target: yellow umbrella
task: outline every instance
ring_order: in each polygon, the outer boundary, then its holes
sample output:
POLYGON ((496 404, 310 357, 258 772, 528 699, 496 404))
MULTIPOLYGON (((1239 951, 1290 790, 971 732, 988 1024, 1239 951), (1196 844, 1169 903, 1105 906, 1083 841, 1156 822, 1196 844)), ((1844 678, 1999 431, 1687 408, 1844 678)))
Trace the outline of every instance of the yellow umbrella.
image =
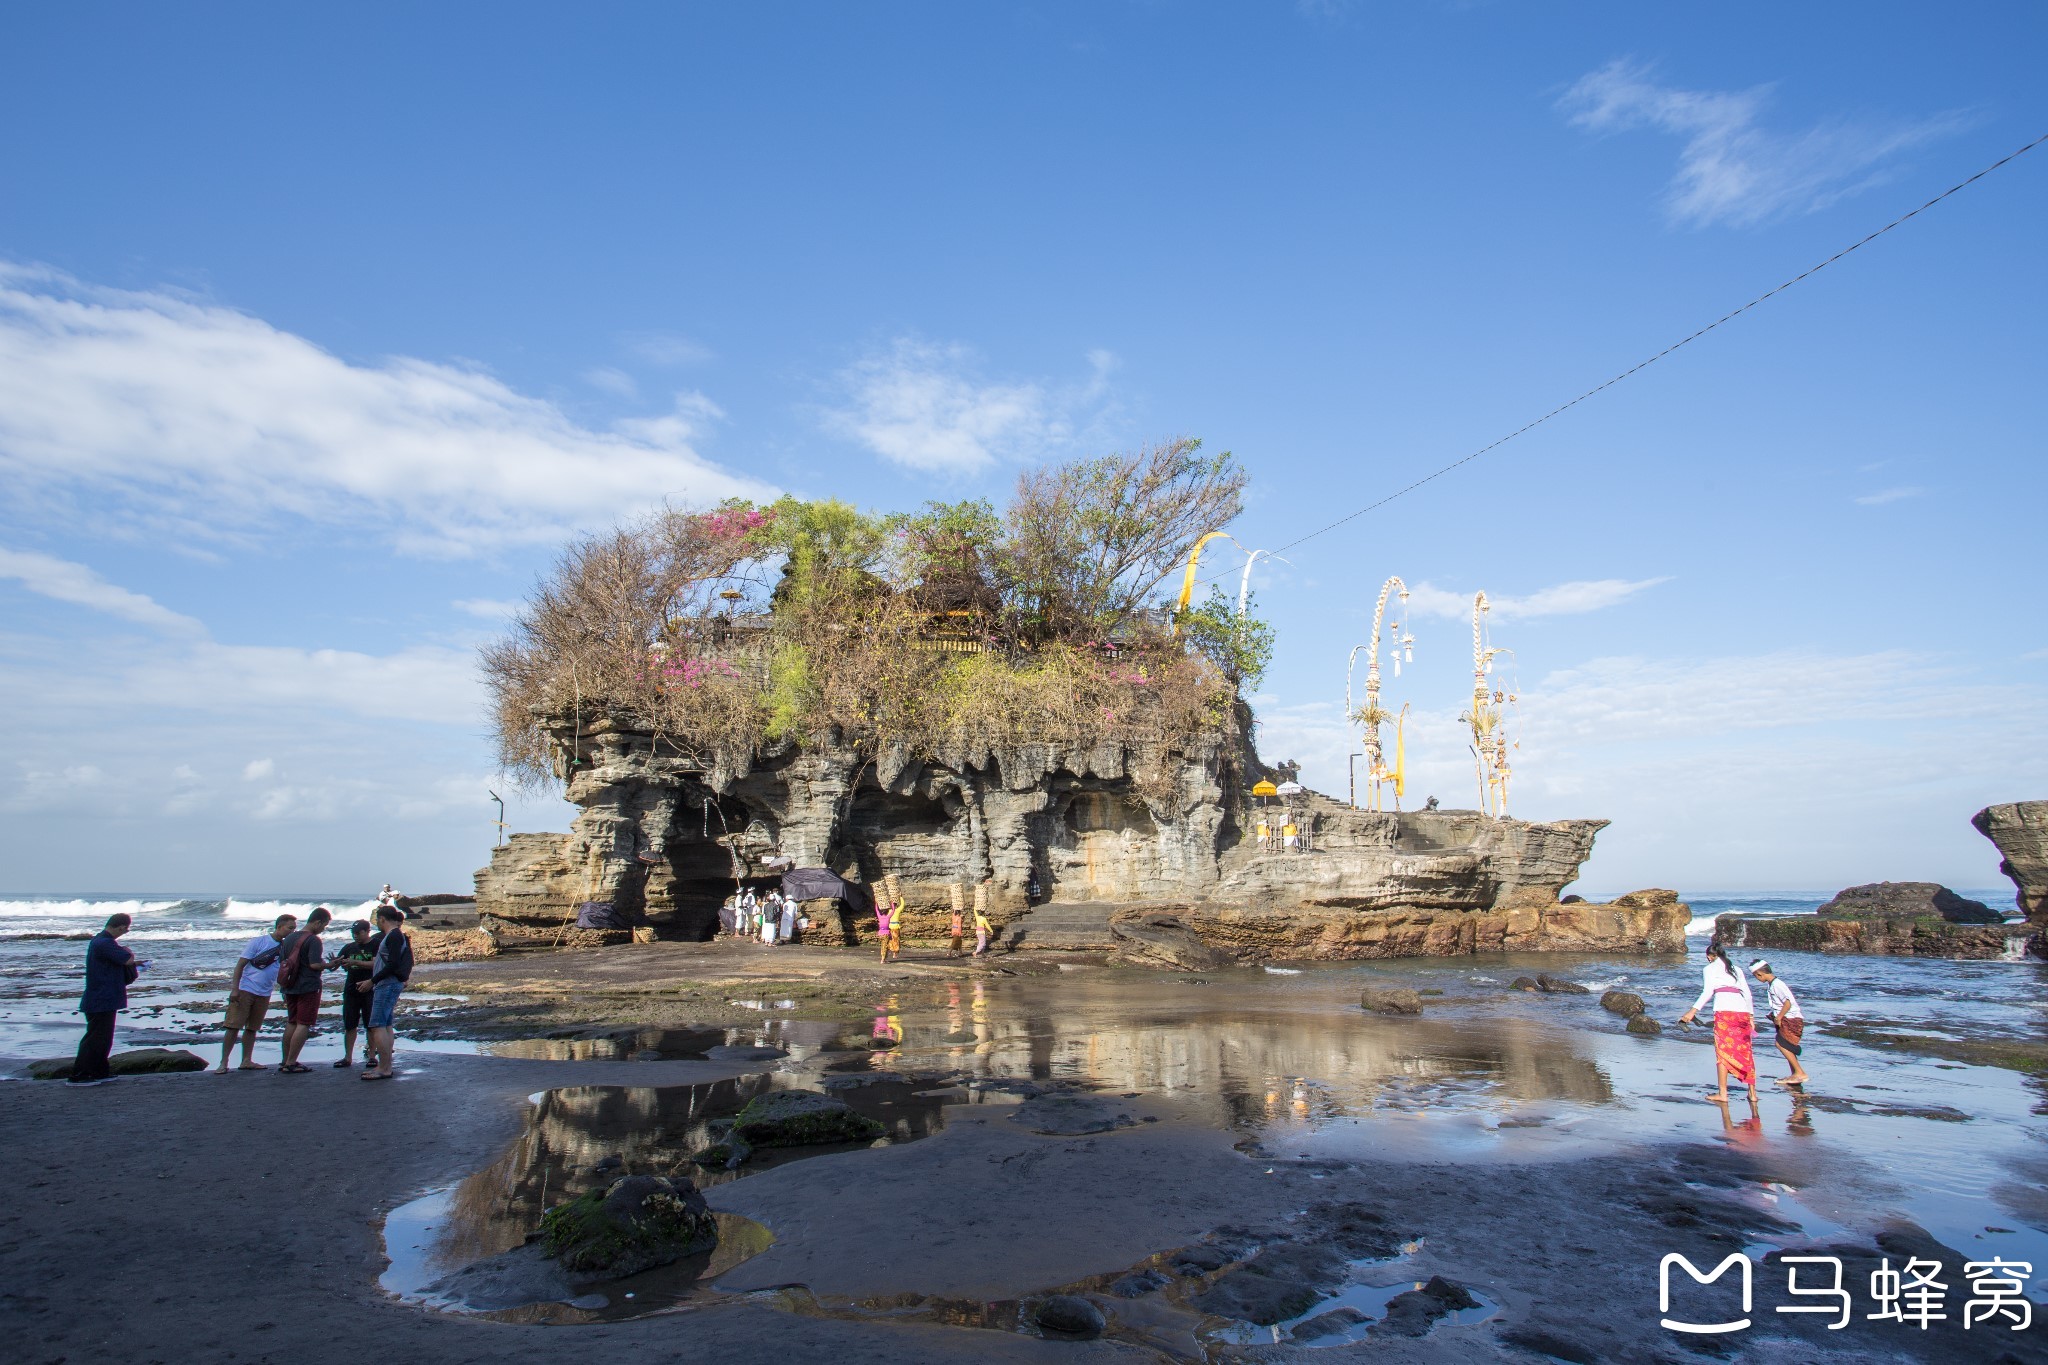
POLYGON ((1262 797, 1270 797, 1278 794, 1278 788, 1268 780, 1262 780, 1251 789, 1251 795, 1262 797))

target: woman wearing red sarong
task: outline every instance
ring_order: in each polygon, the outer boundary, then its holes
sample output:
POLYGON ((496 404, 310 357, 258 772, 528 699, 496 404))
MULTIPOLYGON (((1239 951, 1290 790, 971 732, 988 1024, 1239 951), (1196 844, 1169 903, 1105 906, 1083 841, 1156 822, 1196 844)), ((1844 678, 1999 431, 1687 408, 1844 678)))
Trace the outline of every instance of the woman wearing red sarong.
POLYGON ((1679 1023, 1691 1024, 1703 1007, 1713 1012, 1717 1093, 1709 1098, 1718 1104, 1728 1103, 1727 1084, 1731 1076, 1746 1086, 1752 1106, 1756 1101, 1756 1073, 1753 1048, 1754 1026, 1754 1003, 1745 975, 1733 966, 1718 940, 1708 943, 1702 991, 1692 1007, 1680 1016, 1679 1023))

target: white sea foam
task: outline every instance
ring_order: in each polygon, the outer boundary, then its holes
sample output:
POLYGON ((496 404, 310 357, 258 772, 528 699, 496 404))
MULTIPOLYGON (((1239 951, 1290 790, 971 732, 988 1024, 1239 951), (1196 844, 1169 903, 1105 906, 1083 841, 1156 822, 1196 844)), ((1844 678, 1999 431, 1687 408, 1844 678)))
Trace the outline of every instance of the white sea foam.
POLYGON ((1270 966, 1265 966, 1264 971, 1270 974, 1283 975, 1297 975, 1301 974, 1301 970, 1270 966))
POLYGON ((1689 923, 1686 931, 1687 937, 1711 935, 1715 930, 1717 916, 1695 916, 1689 923))
POLYGON ((310 899, 287 901, 245 901, 229 898, 222 915, 227 919, 266 922, 274 921, 279 915, 288 913, 303 919, 316 905, 325 904, 336 919, 350 919, 368 916, 378 904, 373 898, 351 906, 341 901, 321 901, 310 899))
POLYGON ((137 899, 16 899, 0 900, 0 918, 78 919, 84 921, 103 920, 115 913, 127 913, 132 916, 155 913, 170 909, 180 904, 178 900, 148 901, 137 899))

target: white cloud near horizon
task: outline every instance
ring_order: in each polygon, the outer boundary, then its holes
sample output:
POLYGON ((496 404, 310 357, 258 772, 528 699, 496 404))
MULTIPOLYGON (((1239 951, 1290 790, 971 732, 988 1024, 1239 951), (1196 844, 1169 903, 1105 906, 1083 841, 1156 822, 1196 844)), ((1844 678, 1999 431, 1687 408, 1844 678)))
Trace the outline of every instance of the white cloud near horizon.
POLYGON ((356 364, 240 311, 168 292, 96 288, 53 270, 0 262, 0 470, 15 497, 49 510, 62 494, 91 489, 133 523, 167 525, 224 540, 257 532, 283 515, 354 527, 370 526, 408 553, 458 555, 503 545, 547 543, 667 500, 690 503, 772 492, 700 456, 695 443, 718 409, 699 394, 677 394, 672 412, 595 429, 481 371, 404 356, 356 364))
MULTIPOLYGON (((1489 615, 1496 619, 1522 619, 1593 612, 1622 603, 1647 590, 1672 580, 1667 576, 1638 580, 1609 579, 1566 582, 1523 595, 1488 595, 1489 615)), ((1425 581, 1411 587, 1408 609, 1412 614, 1468 621, 1473 608, 1474 593, 1441 589, 1425 581)))
POLYGON ((1899 486, 1876 491, 1868 494, 1855 496, 1852 501, 1858 505, 1869 506, 1883 505, 1920 496, 1926 491, 1919 486, 1899 486))
POLYGON ((1674 222, 1697 226, 1719 223, 1745 227, 1786 215, 1814 212, 1883 181, 1898 154, 1961 131, 1968 120, 1953 111, 1913 122, 1878 123, 1836 119, 1793 133, 1765 127, 1762 117, 1773 93, 1770 85, 1729 91, 1687 90, 1659 83, 1650 65, 1624 57, 1583 76, 1557 102, 1573 126, 1600 134, 1648 127, 1684 139, 1677 171, 1666 198, 1666 210, 1674 222))
MULTIPOLYGON (((1515 772, 1510 809, 1528 819, 1607 818, 1587 880, 1605 893, 1645 886, 1732 887, 1744 882, 1813 891, 1887 878, 1935 880, 1969 890, 1998 890, 1997 853, 1968 826, 1968 817, 1985 804, 2040 795, 2034 756, 2048 740, 2048 685, 1989 681, 1941 657, 1904 650, 1850 655, 1788 651, 1744 657, 1682 658, 1604 657, 1553 672, 1523 690, 1508 719, 1515 772), (1929 810, 1949 813, 1930 830, 1929 810)), ((1281 706, 1264 697, 1258 702, 1260 751, 1268 758, 1299 758, 1308 785, 1342 798, 1347 784, 1345 754, 1356 747, 1356 728, 1345 726, 1337 701, 1281 706)), ((1410 810, 1434 794, 1448 807, 1472 808, 1478 801, 1467 727, 1454 706, 1414 711, 1407 724, 1410 810)))
POLYGON ((1035 381, 1005 381, 982 378, 975 352, 964 346, 902 338, 871 352, 839 375, 846 404, 824 413, 826 430, 862 445, 889 462, 926 473, 965 475, 981 472, 1001 461, 1033 458, 1075 438, 1078 426, 1104 402, 1116 357, 1101 349, 1089 353, 1090 378, 1077 385, 1064 386, 1035 381))

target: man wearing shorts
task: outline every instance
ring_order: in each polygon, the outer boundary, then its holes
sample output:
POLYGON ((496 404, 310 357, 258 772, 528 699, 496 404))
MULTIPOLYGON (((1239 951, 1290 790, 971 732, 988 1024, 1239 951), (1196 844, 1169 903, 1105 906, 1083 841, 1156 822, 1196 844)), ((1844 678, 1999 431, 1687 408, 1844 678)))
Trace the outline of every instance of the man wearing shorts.
POLYGON ((303 1074, 311 1069, 298 1062, 299 1054, 316 1025, 321 997, 322 973, 330 964, 324 959, 324 946, 319 936, 331 921, 331 913, 324 905, 311 912, 305 928, 288 937, 280 947, 279 989, 284 998, 287 1014, 281 1074, 303 1074))
POLYGON ((344 1034, 344 1057, 333 1063, 334 1069, 347 1069, 352 1066, 358 1032, 366 1027, 371 1005, 371 992, 361 988, 369 982, 373 960, 379 940, 372 933, 372 926, 368 920, 356 920, 351 926, 351 942, 343 946, 334 957, 333 964, 341 967, 345 974, 341 989, 341 1021, 344 1034))
POLYGON ((394 906, 381 906, 375 914, 383 935, 372 960, 371 974, 358 990, 369 994, 371 1001, 366 1067, 361 1079, 368 1081, 392 1078, 395 1047, 394 1019, 396 1003, 413 966, 413 957, 408 938, 401 929, 405 914, 394 906))
POLYGON ((231 978, 221 1059, 216 1073, 225 1073, 239 1033, 243 1057, 238 1069, 248 1071, 268 1069, 252 1059, 257 1033, 269 1007, 278 972, 279 949, 298 921, 294 914, 279 914, 271 930, 250 940, 243 948, 231 978))

